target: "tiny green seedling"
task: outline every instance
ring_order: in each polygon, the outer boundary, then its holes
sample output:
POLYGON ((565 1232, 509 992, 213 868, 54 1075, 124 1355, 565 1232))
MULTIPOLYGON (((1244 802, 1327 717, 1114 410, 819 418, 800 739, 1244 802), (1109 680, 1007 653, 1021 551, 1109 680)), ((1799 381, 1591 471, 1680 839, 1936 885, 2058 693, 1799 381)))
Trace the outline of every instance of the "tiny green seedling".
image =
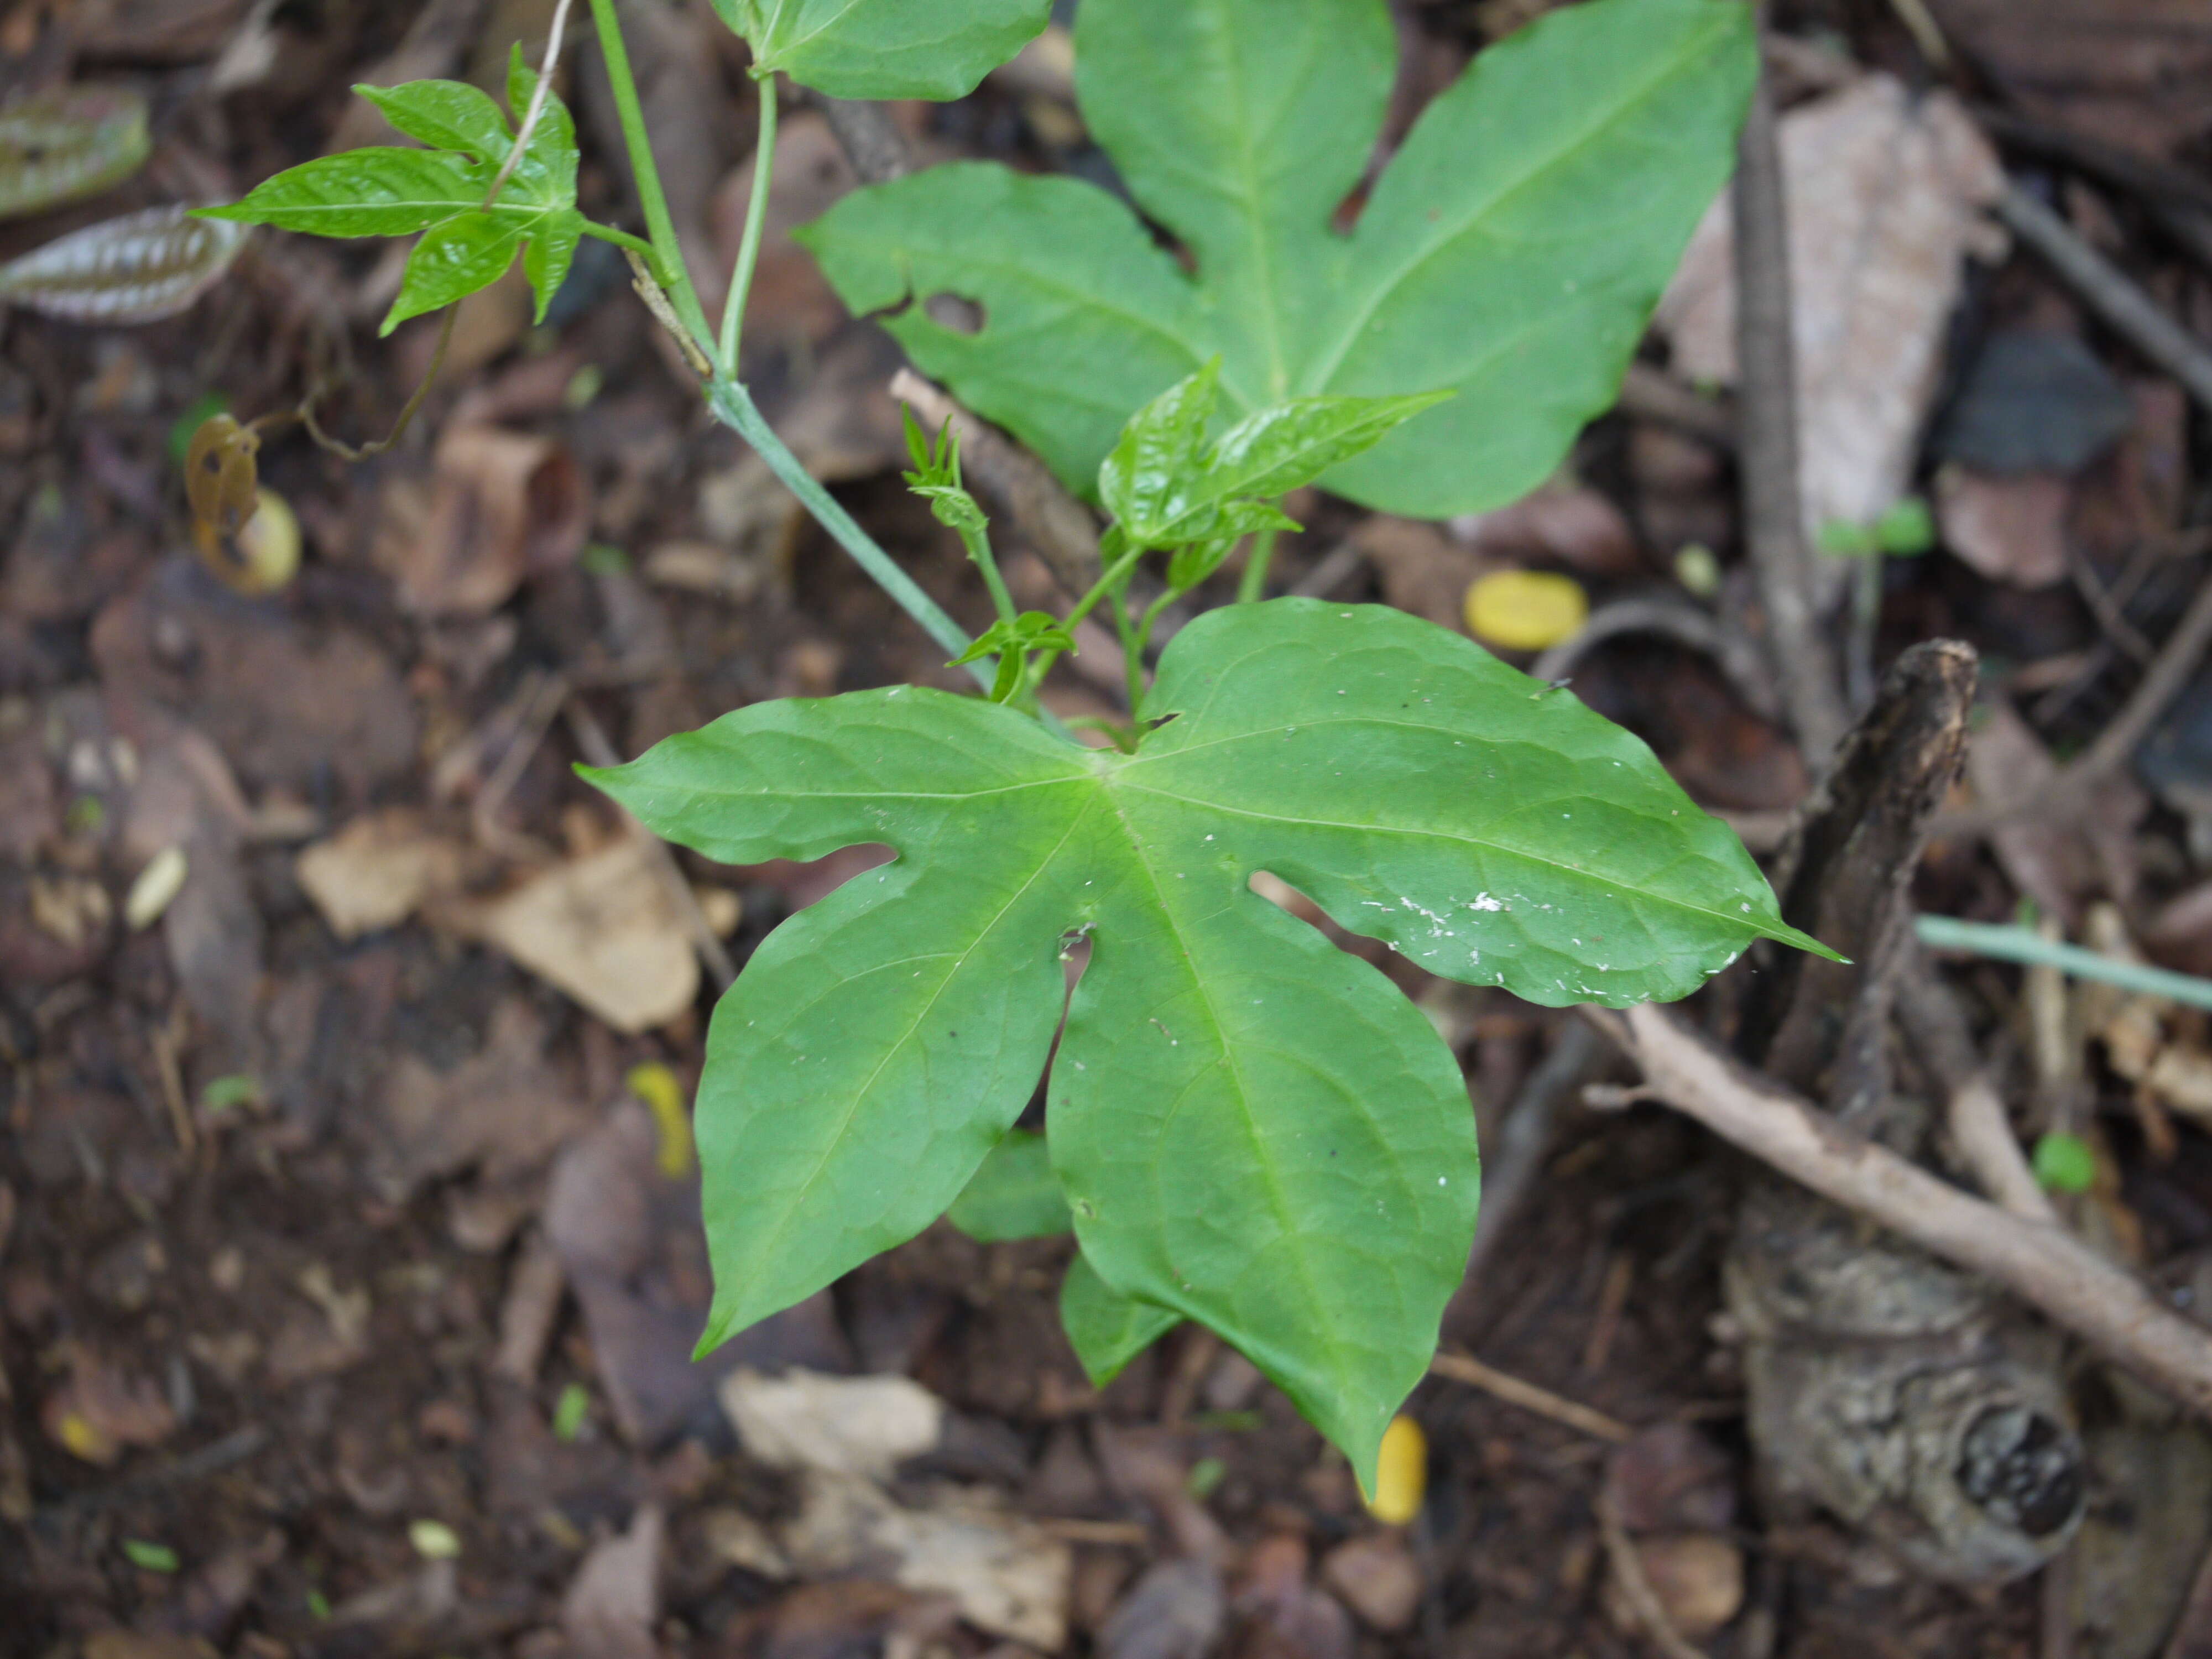
MULTIPOLYGON (((739 865, 888 842, 897 856, 788 920, 763 942, 714 1013, 695 1116, 716 1296, 702 1349, 809 1295, 944 1216, 985 1240, 1074 1233, 1061 1315, 1078 1355, 1101 1383, 1178 1320, 1199 1320, 1246 1353, 1372 1481, 1385 1429, 1427 1364, 1474 1227, 1480 1171, 1462 1075, 1433 1026, 1382 975, 1254 890, 1263 871, 1432 973, 1551 1005, 1681 997, 1763 938, 1810 950, 1732 832, 1697 809, 1635 738, 1453 634, 1390 608, 1285 599, 1206 609, 1174 635, 1146 683, 1155 627, 1245 549, 1240 595, 1260 599, 1286 494, 1317 481, 1363 503, 1430 515, 1493 506, 1549 474, 1584 421, 1605 407, 1693 223, 1723 181, 1757 60, 1747 9, 1733 0, 1596 0, 1551 15, 1485 54, 1421 118, 1343 231, 1390 93, 1395 46, 1382 0, 1085 0, 1076 32, 1083 111, 1143 209, 1182 240, 1193 277, 1125 205, 1091 185, 960 163, 854 194, 805 233, 834 283, 975 406, 1010 426, 1109 516, 1097 582, 1061 615, 1014 605, 949 428, 932 436, 908 416, 909 483, 968 547, 997 614, 971 641, 803 471, 738 380, 742 319, 775 143, 775 72, 839 97, 958 96, 1043 27, 1046 0, 713 0, 752 47, 762 93, 754 200, 721 328, 711 329, 685 276, 611 0, 591 0, 652 240, 587 222, 576 208, 574 125, 557 100, 522 134, 480 92, 434 82, 370 94, 425 149, 355 151, 279 175, 223 215, 331 235, 422 234, 387 326, 525 265, 544 308, 584 234, 628 246, 648 301, 701 373, 707 407, 753 445, 838 541, 990 695, 903 686, 749 706, 589 778, 660 834, 739 865), (1094 614, 1110 623, 1128 665, 1128 712, 1102 749, 1079 748, 1040 707, 1039 688, 1094 614), (960 334, 917 303, 945 290, 980 302, 982 326, 960 334), (1044 1131, 1016 1128, 1044 1079, 1044 1131)), ((518 60, 508 104, 522 112, 537 83, 518 60)))

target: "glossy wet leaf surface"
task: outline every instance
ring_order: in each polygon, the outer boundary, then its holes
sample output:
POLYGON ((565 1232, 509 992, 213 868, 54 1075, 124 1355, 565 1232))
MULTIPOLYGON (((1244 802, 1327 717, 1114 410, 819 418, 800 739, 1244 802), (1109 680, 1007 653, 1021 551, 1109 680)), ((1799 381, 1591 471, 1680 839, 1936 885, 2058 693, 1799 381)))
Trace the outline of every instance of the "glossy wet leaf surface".
MULTIPOLYGON (((424 234, 407 264, 401 289, 381 327, 386 335, 404 320, 447 306, 497 281, 521 256, 541 320, 569 270, 586 221, 575 206, 578 155, 573 118, 559 97, 551 97, 496 204, 483 206, 492 184, 514 147, 514 136, 494 100, 467 83, 426 80, 392 88, 357 88, 398 131, 434 148, 365 147, 320 158, 269 179, 238 204, 204 210, 204 218, 270 226, 302 234, 347 238, 424 234)), ((518 48, 510 67, 508 103, 518 113, 526 108, 536 87, 536 73, 521 61, 518 48)))
POLYGON ((715 1013, 696 1118, 717 1293, 708 1344, 799 1299, 927 1225, 956 1200, 1029 1101, 1067 1003, 1047 1107, 1049 1152, 1086 1259, 1109 1290, 1212 1326, 1274 1379, 1365 1474, 1395 1407, 1424 1372, 1474 1224, 1478 1173, 1471 1115, 1458 1066, 1425 1017, 1378 972, 1249 890, 1255 872, 1274 872, 1351 929, 1386 940, 1436 972, 1551 1004, 1682 996, 1762 935, 1792 939, 1765 881, 1731 832, 1695 809, 1637 738, 1432 625, 1390 610, 1290 599, 1206 613, 1171 642, 1145 714, 1161 724, 1133 756, 1073 748, 1009 708, 912 686, 750 707, 664 743, 630 766, 588 775, 662 835, 729 863, 814 858, 858 842, 888 842, 900 855, 791 919, 766 940, 715 1013), (1071 1001, 1063 988, 1063 943, 1084 935, 1093 954, 1071 1001))
POLYGON ((1396 36, 1381 0, 1091 0, 1077 15, 1078 86, 1085 119, 1143 210, 1179 236, 1196 259, 1193 281, 1121 201, 1076 179, 1025 177, 990 163, 955 163, 854 194, 802 234, 854 311, 880 312, 921 368, 1038 450, 1071 487, 1087 493, 1127 413, 1219 352, 1228 403, 1246 412, 1314 393, 1401 395, 1451 386, 1459 396, 1329 476, 1329 487, 1370 507, 1428 518, 1485 509, 1526 493, 1554 469, 1583 423, 1610 404, 1645 322, 1698 218, 1727 178, 1755 63, 1747 10, 1730 0, 1598 0, 1556 12, 1492 47, 1428 109, 1378 180, 1348 237, 1331 225, 1368 163, 1397 69, 1396 36), (972 335, 937 322, 921 302, 942 291, 979 304, 985 321, 972 335))

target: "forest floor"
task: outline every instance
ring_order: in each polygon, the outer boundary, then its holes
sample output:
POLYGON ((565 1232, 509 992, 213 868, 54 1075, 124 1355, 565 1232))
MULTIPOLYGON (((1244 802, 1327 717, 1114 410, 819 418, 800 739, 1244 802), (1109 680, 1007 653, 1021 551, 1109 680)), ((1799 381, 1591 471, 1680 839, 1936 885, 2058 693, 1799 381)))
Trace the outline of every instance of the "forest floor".
MULTIPOLYGON (((1525 1090, 1574 1018, 1390 967, 1461 1054, 1487 1142, 1515 1107, 1553 1114, 1540 1181, 1454 1307, 1446 1342, 1510 1381, 1433 1375, 1407 1405, 1428 1440, 1427 1504, 1409 1528, 1372 1520, 1346 1468, 1246 1360, 1188 1326, 1094 1391, 1058 1327, 1062 1240, 982 1247, 940 1225, 694 1364, 708 1285, 684 1121, 714 990, 651 850, 569 769, 604 743, 623 755, 750 701, 961 678, 701 408, 611 251, 592 242, 544 326, 511 279, 466 303, 422 421, 386 455, 349 465, 288 430, 263 450, 261 477, 298 515, 307 556, 281 592, 239 593, 194 552, 178 463, 198 419, 283 409, 327 375, 324 422, 356 442, 387 429, 433 355, 434 320, 374 337, 398 270, 382 249, 259 234, 230 276, 181 318, 125 330, 0 317, 0 1655, 951 1656, 1087 1651, 1115 1659, 1569 1659, 1656 1651, 1621 1591, 1598 1511, 1611 1492, 1684 1638, 1717 1659, 2212 1653, 2205 1522, 2132 1543, 2130 1498, 2097 1489, 2071 1565, 1990 1588, 1918 1577, 1832 1516, 1771 1502, 1755 1478, 1739 1343, 1722 1285, 1750 1162, 1656 1103, 1605 1113, 1525 1090), (870 1408, 842 1380, 894 1374, 936 1402, 933 1432, 862 1478, 823 1471, 870 1408), (740 1443, 748 1409, 831 1426, 782 1456, 740 1443), (188 873, 149 923, 143 872, 177 848, 188 873), (2142 1616, 2097 1623, 2078 1590, 2093 1579, 2142 1616)), ((1957 808, 2012 802, 2121 718, 2212 567, 2212 430, 2177 378, 1933 174, 1837 164, 1791 183, 1839 209, 1911 198, 1937 228, 1901 251, 1833 246, 1799 301, 1844 317, 1870 285, 1902 295, 1872 348, 1808 368, 1806 423, 1815 457, 1892 446, 1894 484, 1934 503, 1934 546, 1831 562, 1872 599, 1843 653, 1862 684, 1915 641, 1961 638, 1981 653, 1982 700, 1957 808)), ((1516 568, 1570 574, 1592 600, 1687 606, 1753 658, 1633 627, 1579 655, 1573 692, 1645 738, 1690 793, 1767 852, 1809 779, 1759 665, 1732 430, 1673 301, 1626 397, 1529 502, 1443 526, 1378 517, 1316 495, 1278 558, 1275 589, 1391 603, 1461 630, 1470 583, 1516 568)), ((1784 122, 1888 74, 1916 101, 1942 88, 1987 152, 2212 351, 2212 22, 2163 0, 1929 0, 1954 63, 1931 72, 1901 3, 1778 3, 1784 122)), ((135 86, 155 112, 152 164, 97 201, 0 224, 0 260, 137 206, 216 198, 379 129, 348 88, 429 74, 495 82, 513 42, 543 48, 546 0, 3 0, 0 100, 76 81, 135 86)), ((2104 1174, 2069 1219, 2161 1285, 2212 1288, 2212 1048, 2203 1015, 2159 1005, 2148 1059, 2067 982, 1956 957, 1945 962, 2029 1142, 2056 1127, 2090 1142, 2104 1174)), ((2192 664, 2087 809, 1936 837, 1913 887, 1925 911, 2007 922, 2027 902, 2072 937, 2212 972, 2212 684, 2192 664)), ((844 311, 786 233, 854 182, 821 112, 790 103, 745 374, 805 462, 964 627, 991 608, 958 544, 901 484, 895 344, 844 311)), ((732 249, 749 188, 744 49, 700 5, 655 7, 640 52, 681 222, 732 249)), ((1110 177, 1048 47, 956 105, 896 112, 921 150, 1110 177)), ((811 866, 680 866, 732 958, 881 854, 861 848, 811 866)), ((1476 48, 1545 9, 1543 0, 1407 1, 1398 131, 1476 48)), ((589 210, 632 223, 587 42, 571 54, 589 210)), ((2212 1439, 2167 1425, 2172 1504, 2212 1518, 2212 1439)), ((1079 663, 1053 690, 1062 713, 1112 712, 1119 668, 1079 663)), ((1016 592, 1047 599, 1045 566, 1016 546, 1016 592)))

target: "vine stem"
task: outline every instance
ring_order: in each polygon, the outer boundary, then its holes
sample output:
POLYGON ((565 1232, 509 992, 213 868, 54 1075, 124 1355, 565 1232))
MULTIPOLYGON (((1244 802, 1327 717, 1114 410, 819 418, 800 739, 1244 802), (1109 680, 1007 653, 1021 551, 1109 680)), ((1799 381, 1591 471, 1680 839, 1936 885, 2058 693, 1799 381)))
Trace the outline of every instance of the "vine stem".
POLYGON ((672 307, 702 351, 710 349, 715 341, 690 279, 652 151, 651 143, 614 0, 590 0, 637 191, 672 307))
POLYGON ((988 530, 963 530, 959 532, 972 561, 979 567, 1000 619, 1011 624, 1017 620, 1018 611, 996 562, 989 540, 988 530))
POLYGON ((762 240, 777 138, 778 100, 773 71, 758 80, 760 97, 759 129, 754 159, 751 193, 738 252, 722 317, 718 362, 721 376, 734 380, 738 376, 744 313, 756 271, 762 240))
MULTIPOLYGON (((744 386, 731 376, 718 374, 707 384, 708 401, 713 414, 751 446, 823 526, 897 605, 952 657, 963 654, 972 642, 957 624, 901 568, 811 474, 767 422, 744 386)), ((969 664, 972 676, 988 690, 994 681, 996 669, 991 662, 969 664)))
POLYGON ((2212 980, 2118 958, 2044 937, 2024 927, 1972 922, 1945 916, 1921 915, 1916 919, 1916 933, 1923 944, 1938 950, 1959 950, 1990 958, 2054 968, 2067 975, 2107 983, 2202 1009, 2212 1009, 2212 980))

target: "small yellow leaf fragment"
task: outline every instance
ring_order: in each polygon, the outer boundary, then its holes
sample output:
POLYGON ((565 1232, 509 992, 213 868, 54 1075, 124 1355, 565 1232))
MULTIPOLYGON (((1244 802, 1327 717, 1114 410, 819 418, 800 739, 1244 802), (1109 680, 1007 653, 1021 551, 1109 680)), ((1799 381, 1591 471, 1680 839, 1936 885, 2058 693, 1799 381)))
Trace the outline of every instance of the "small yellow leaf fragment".
POLYGON ((1420 1511, 1425 1496, 1427 1449, 1425 1433, 1415 1420, 1401 1413, 1393 1419, 1382 1439, 1375 1491, 1367 1505, 1370 1514, 1387 1525, 1408 1525, 1420 1511))
POLYGON ((681 1085, 668 1067, 654 1061, 635 1066, 626 1076, 626 1087, 652 1110, 659 1133, 659 1167, 669 1179, 680 1179, 691 1173, 695 1156, 691 1129, 681 1085))
POLYGON ((125 903, 125 920, 131 931, 142 931, 156 922, 181 890, 189 873, 188 860, 183 848, 173 845, 159 851, 148 861, 133 882, 125 903))
POLYGON ((418 1519, 410 1524, 408 1534, 410 1543, 419 1555, 427 1560, 458 1559, 462 1547, 459 1537, 449 1525, 434 1519, 418 1519))
POLYGON ((80 1413, 70 1412, 62 1415, 56 1425, 56 1435, 66 1449, 79 1459, 103 1466, 113 1462, 119 1450, 113 1439, 80 1413))
POLYGON ((1469 631, 1484 642, 1504 650, 1541 651, 1575 635, 1588 619, 1589 599, 1579 583, 1567 575, 1547 572, 1510 570, 1486 574, 1469 586, 1464 602, 1465 620, 1469 631))

